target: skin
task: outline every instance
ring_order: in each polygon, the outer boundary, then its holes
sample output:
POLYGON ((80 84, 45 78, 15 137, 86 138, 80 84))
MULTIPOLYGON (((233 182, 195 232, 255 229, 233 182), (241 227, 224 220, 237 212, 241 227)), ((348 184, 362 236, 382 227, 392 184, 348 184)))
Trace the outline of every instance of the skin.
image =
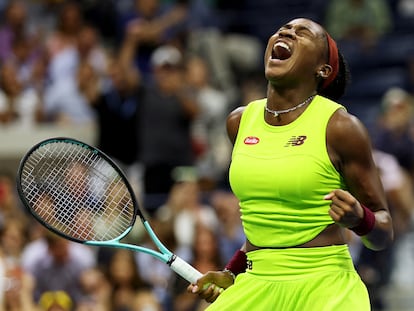
MULTIPOLYGON (((393 239, 392 222, 379 176, 372 157, 370 139, 366 129, 357 118, 340 109, 333 114, 327 126, 327 145, 328 153, 333 164, 343 177, 350 191, 335 189, 326 195, 325 199, 330 201, 330 207, 329 214, 335 222, 324 230, 314 239, 298 247, 313 247, 346 244, 345 228, 352 228, 360 224, 364 216, 364 211, 361 204, 369 208, 375 214, 375 225, 372 231, 361 238, 365 246, 374 250, 384 249, 393 239)), ((321 26, 307 19, 295 19, 283 26, 273 35, 269 39, 265 54, 265 74, 268 81, 267 100, 267 106, 273 110, 279 110, 291 108, 302 102, 310 96, 317 93, 317 87, 321 79, 326 79, 332 72, 332 68, 327 62, 327 47, 325 31, 321 26), (272 48, 278 40, 288 44, 292 52, 292 56, 284 61, 272 58, 272 48)), ((195 283, 189 286, 188 290, 211 302, 215 300, 222 291, 233 283, 232 277, 226 272, 208 272, 195 283)), ((281 126, 291 123, 301 115, 308 105, 277 117, 265 112, 263 117, 267 123, 274 126, 281 126)), ((228 115, 227 124, 227 129, 230 140, 234 145, 244 107, 239 107, 228 115)), ((260 249, 247 241, 241 249, 245 252, 260 249)))

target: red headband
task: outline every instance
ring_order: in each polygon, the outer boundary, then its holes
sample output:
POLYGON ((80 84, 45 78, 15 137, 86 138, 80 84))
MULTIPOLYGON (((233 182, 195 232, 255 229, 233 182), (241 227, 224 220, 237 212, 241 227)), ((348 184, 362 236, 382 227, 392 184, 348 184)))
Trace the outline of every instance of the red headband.
POLYGON ((331 73, 325 81, 323 82, 322 89, 324 89, 330 85, 332 81, 336 78, 337 75, 339 70, 339 66, 338 51, 336 43, 327 32, 326 34, 329 52, 329 64, 332 68, 332 72, 331 73))

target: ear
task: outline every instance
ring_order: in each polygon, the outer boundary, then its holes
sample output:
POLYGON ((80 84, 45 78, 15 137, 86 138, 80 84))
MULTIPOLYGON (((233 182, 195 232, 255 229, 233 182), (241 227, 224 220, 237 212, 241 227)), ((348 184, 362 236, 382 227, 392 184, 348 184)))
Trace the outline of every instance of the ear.
POLYGON ((332 67, 328 64, 325 64, 320 67, 319 68, 316 74, 317 77, 321 77, 321 78, 325 79, 330 75, 332 71, 332 67))

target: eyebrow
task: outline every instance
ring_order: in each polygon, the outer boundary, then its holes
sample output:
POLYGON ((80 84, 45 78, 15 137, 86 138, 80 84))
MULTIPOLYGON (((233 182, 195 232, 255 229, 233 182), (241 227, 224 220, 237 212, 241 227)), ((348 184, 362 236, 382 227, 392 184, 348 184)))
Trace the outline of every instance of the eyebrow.
POLYGON ((292 24, 288 23, 283 25, 279 28, 279 30, 284 28, 288 29, 292 29, 292 28, 296 27, 296 31, 303 31, 303 30, 307 31, 314 36, 317 37, 319 36, 318 32, 315 31, 310 27, 304 25, 298 24, 292 24))

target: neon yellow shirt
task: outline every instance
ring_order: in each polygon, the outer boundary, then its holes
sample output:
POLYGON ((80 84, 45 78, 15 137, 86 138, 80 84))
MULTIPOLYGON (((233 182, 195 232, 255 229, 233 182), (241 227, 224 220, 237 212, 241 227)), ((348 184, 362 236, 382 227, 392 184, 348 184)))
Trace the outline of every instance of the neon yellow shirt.
POLYGON ((250 103, 243 113, 232 156, 232 160, 229 173, 230 183, 233 191, 240 201, 243 226, 246 236, 250 242, 257 246, 264 247, 287 247, 300 245, 314 238, 327 226, 333 222, 328 213, 330 201, 324 200, 324 195, 337 188, 346 189, 344 181, 331 162, 329 158, 326 146, 326 129, 329 119, 335 111, 344 107, 321 96, 316 96, 303 113, 292 123, 282 126, 271 126, 264 121, 264 108, 266 104, 266 99, 258 100, 250 103))

